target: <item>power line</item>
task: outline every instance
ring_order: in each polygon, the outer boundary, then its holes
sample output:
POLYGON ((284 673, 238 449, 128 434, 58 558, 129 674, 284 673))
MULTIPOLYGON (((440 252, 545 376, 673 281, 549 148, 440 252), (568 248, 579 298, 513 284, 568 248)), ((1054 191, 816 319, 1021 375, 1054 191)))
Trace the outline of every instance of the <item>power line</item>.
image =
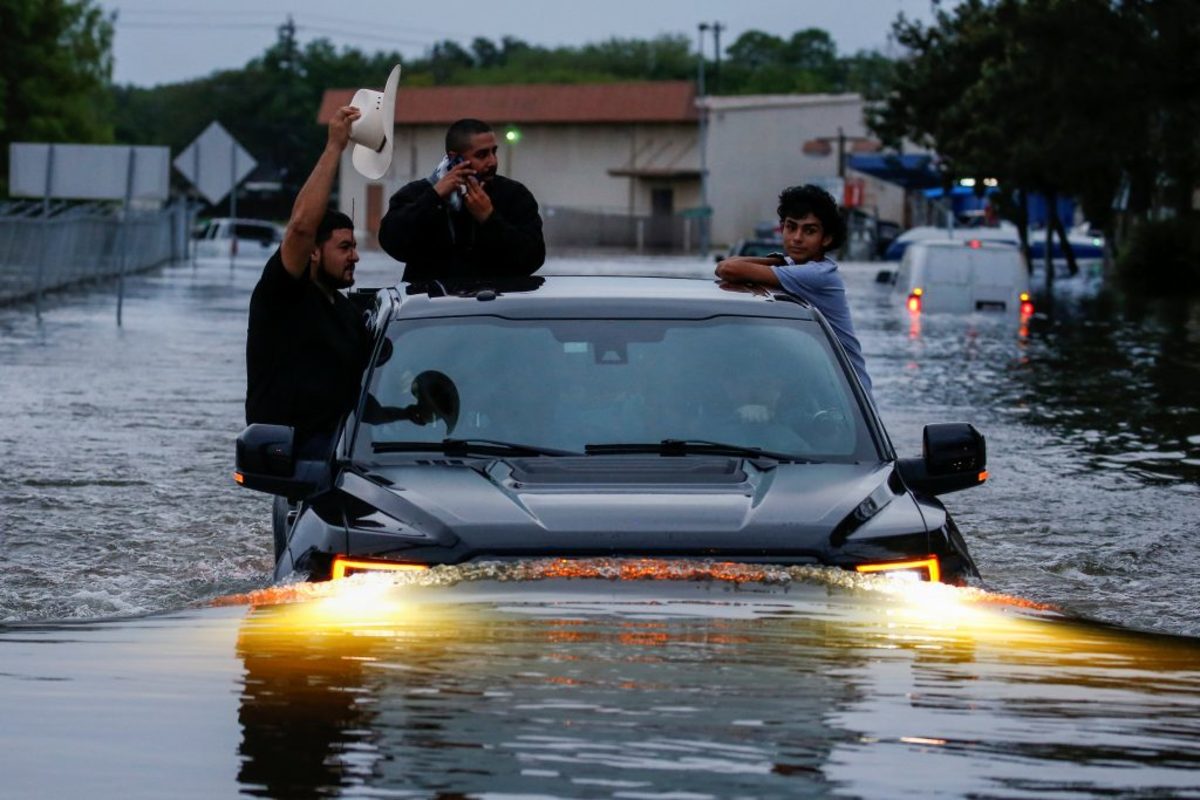
MULTIPOLYGON (((278 27, 278 22, 266 23, 249 23, 193 22, 188 24, 188 28, 225 29, 274 29, 278 27)), ((117 27, 141 29, 164 29, 177 30, 180 25, 173 23, 158 23, 150 22, 140 23, 135 22, 121 24, 117 27)))
POLYGON ((428 46, 433 43, 428 39, 409 39, 392 36, 374 35, 367 33, 306 25, 297 25, 297 29, 305 31, 368 41, 382 42, 396 44, 404 44, 420 46, 428 46))
MULTIPOLYGON (((455 37, 455 32, 406 26, 379 25, 375 20, 357 20, 349 18, 306 13, 302 15, 293 15, 301 24, 310 20, 315 24, 305 26, 315 30, 325 30, 343 35, 366 38, 393 35, 399 39, 414 43, 426 43, 427 39, 403 39, 407 36, 434 36, 455 37), (334 25, 359 25, 375 33, 369 34, 330 27, 330 22, 334 25)), ((212 27, 223 23, 212 20, 213 12, 178 9, 163 9, 159 8, 124 12, 118 12, 117 26, 144 27, 170 25, 169 19, 177 19, 188 26, 212 27), (153 19, 141 19, 142 15, 167 19, 160 21, 153 19), (210 21, 207 25, 194 22, 195 18, 210 21)), ((220 17, 225 18, 234 16, 255 17, 270 21, 270 25, 278 25, 278 15, 272 12, 257 11, 221 12, 220 17)))
POLYGON ((302 18, 328 23, 339 24, 357 24, 369 27, 373 31, 387 30, 402 33, 423 34, 432 36, 453 37, 459 35, 457 32, 408 26, 381 25, 375 20, 353 20, 346 17, 339 17, 305 13, 302 18))

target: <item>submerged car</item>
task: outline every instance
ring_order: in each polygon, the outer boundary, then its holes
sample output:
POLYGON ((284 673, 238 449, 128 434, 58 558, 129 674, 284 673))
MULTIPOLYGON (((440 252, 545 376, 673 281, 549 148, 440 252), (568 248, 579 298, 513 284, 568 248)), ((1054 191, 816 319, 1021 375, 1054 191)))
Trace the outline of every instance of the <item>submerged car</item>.
POLYGON ((1006 312, 1012 316, 1028 317, 1034 310, 1030 289, 1029 271, 1019 249, 1001 241, 932 239, 914 242, 906 251, 897 270, 892 275, 894 296, 911 312, 935 312, 966 313, 981 311, 1006 312))
POLYGON ((197 257, 232 257, 239 256, 267 260, 282 241, 284 229, 281 225, 265 220, 238 218, 215 218, 210 220, 194 234, 194 252, 197 257))
POLYGON ((969 423, 927 425, 923 457, 898 459, 876 411, 826 320, 816 309, 785 294, 701 279, 563 276, 455 287, 403 285, 375 292, 368 318, 375 345, 357 408, 344 419, 329 461, 295 459, 290 427, 251 424, 237 441, 237 480, 247 487, 289 497, 296 503, 275 577, 301 572, 316 581, 368 570, 422 569, 436 565, 535 558, 681 558, 777 565, 823 565, 867 572, 890 571, 959 584, 979 574, 964 541, 937 495, 978 485, 986 479, 984 439, 969 423))

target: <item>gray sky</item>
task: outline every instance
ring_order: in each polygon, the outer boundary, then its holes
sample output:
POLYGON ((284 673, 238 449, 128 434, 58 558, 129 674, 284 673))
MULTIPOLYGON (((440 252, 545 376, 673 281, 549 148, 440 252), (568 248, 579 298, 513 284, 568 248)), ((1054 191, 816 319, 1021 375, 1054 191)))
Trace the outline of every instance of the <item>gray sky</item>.
MULTIPOLYGON (((648 38, 663 33, 684 33, 696 38, 698 22, 719 22, 726 26, 721 39, 723 47, 747 30, 758 29, 784 36, 809 26, 826 29, 844 55, 863 49, 886 49, 891 23, 899 13, 924 21, 931 19, 930 0, 627 0, 513 0, 509 2, 365 0, 341 3, 319 0, 97 0, 102 8, 118 11, 114 47, 114 81, 145 86, 197 78, 219 69, 240 67, 276 40, 278 27, 291 13, 301 42, 324 36, 339 46, 353 46, 366 51, 397 49, 406 57, 421 56, 433 42, 449 38, 466 45, 479 35, 496 41, 507 34, 540 46, 575 45, 613 38, 648 38)), ((711 57, 711 38, 705 48, 711 57)))

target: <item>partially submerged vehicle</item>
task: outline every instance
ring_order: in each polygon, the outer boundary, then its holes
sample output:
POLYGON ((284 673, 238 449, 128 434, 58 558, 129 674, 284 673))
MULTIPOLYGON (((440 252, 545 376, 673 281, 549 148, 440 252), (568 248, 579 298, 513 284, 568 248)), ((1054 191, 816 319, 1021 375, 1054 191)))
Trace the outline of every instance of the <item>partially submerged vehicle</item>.
POLYGON ((415 570, 446 564, 538 558, 680 558, 777 565, 819 565, 961 583, 979 574, 962 537, 937 495, 979 485, 986 479, 985 440, 969 423, 927 425, 922 457, 898 458, 875 409, 826 320, 816 309, 783 293, 698 279, 618 277, 536 277, 494 284, 399 286, 374 293, 369 318, 375 346, 357 407, 345 418, 328 461, 298 460, 290 427, 251 424, 237 439, 237 480, 246 487, 287 496, 298 503, 276 566, 277 579, 299 572, 319 581, 364 571, 415 570))
MULTIPOLYGON (((908 229, 891 240, 882 254, 882 258, 887 261, 901 261, 908 248, 915 243, 931 240, 985 241, 1005 243, 1019 248, 1020 241, 1018 228, 1013 224, 1003 220, 995 225, 977 225, 953 227, 937 226, 920 226, 908 229)), ((1099 232, 1092 230, 1086 223, 1070 230, 1067 237, 1076 261, 1089 264, 1101 262, 1104 257, 1104 238, 1099 232)), ((1029 231, 1029 248, 1030 258, 1035 267, 1045 259, 1046 245, 1046 235, 1043 229, 1029 231)), ((1058 237, 1053 237, 1050 246, 1051 258, 1057 269, 1066 269, 1066 254, 1058 237)))
POLYGON ((276 223, 264 220, 241 218, 212 218, 196 231, 194 238, 195 255, 199 257, 246 257, 266 261, 282 241, 284 228, 276 223))
POLYGON ((964 313, 991 311, 1027 316, 1033 313, 1029 271, 1019 250, 1015 245, 995 241, 979 240, 925 239, 908 246, 898 268, 892 275, 893 293, 912 312, 939 312, 964 313))

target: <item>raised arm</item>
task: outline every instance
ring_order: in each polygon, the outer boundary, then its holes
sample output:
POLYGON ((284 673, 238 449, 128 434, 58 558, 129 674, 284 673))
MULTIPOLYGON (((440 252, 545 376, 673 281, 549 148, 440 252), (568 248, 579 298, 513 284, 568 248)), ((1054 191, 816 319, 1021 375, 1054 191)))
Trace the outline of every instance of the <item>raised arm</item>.
POLYGON ((298 279, 308 268, 310 257, 316 245, 317 229, 328 207, 333 180, 336 175, 341 155, 349 141, 351 123, 360 116, 359 109, 348 106, 337 109, 329 123, 327 143, 313 170, 295 199, 280 251, 281 260, 288 273, 298 279))

